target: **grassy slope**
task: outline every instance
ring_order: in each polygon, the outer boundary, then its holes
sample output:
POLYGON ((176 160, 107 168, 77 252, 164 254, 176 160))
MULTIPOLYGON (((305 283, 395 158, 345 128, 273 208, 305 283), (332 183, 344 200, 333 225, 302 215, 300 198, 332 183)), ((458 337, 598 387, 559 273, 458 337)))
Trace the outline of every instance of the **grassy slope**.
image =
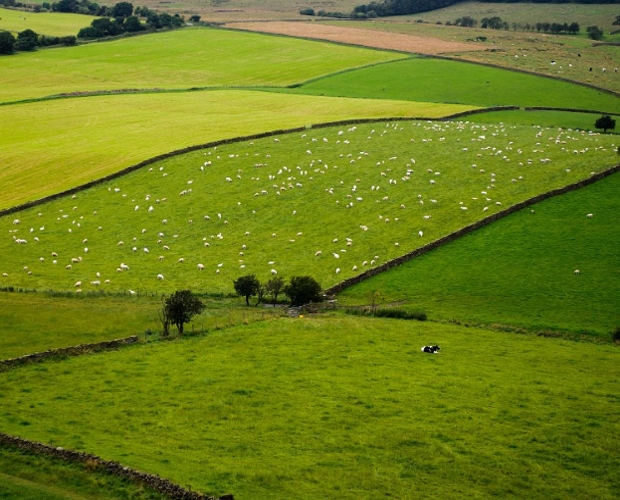
POLYGON ((366 281, 340 294, 339 299, 342 303, 367 303, 370 290, 379 290, 385 302, 402 301, 409 307, 420 308, 435 318, 504 323, 534 328, 546 328, 593 332, 605 335, 620 323, 620 314, 618 310, 620 255, 617 243, 620 239, 620 229, 616 222, 620 207, 617 195, 620 185, 620 175, 615 175, 575 192, 551 199, 536 205, 534 215, 528 209, 510 216, 431 253, 366 281), (573 275, 574 269, 580 269, 580 276, 573 275), (586 213, 593 213, 594 218, 588 219, 586 213))
POLYGON ((176 157, 77 195, 76 199, 62 199, 0 220, 0 254, 11 256, 2 262, 0 285, 73 290, 75 281, 82 280, 84 290, 98 289, 89 282, 99 279, 104 290, 172 290, 188 286, 196 290, 231 292, 231 280, 245 273, 256 273, 260 280, 269 277, 271 268, 286 276, 310 272, 326 287, 365 268, 407 252, 517 201, 558 186, 569 184, 617 161, 613 136, 525 127, 456 123, 404 122, 400 124, 371 124, 350 128, 320 129, 247 143, 241 143, 176 157), (80 255, 84 260, 68 271, 64 267, 80 255), (116 272, 122 261, 130 266, 130 272, 116 272), (13 238, 25 239, 29 243, 17 245, 13 238), (412 159, 416 161, 411 174, 406 176, 412 159), (198 262, 206 265, 203 273, 196 270, 198 262), (54 265, 52 251, 60 254, 54 265), (15 217, 21 221, 20 226, 11 224, 15 217), (178 194, 189 189, 193 191, 185 196, 178 194), (165 281, 155 279, 161 272, 165 281), (32 275, 22 270, 27 265, 32 275))
POLYGON ((453 326, 349 317, 285 320, 244 327, 172 344, 153 344, 0 373, 0 393, 5 409, 0 416, 3 431, 67 447, 83 449, 163 476, 205 492, 233 493, 237 499, 326 498, 354 499, 382 496, 428 498, 500 497, 531 498, 615 498, 620 491, 617 467, 620 431, 616 419, 620 378, 617 348, 613 347, 501 334, 453 326), (422 355, 419 346, 435 341, 442 346, 441 356, 422 355))
POLYGON ((139 36, 103 43, 18 54, 0 59, 0 102, 39 97, 66 92, 141 88, 182 88, 223 86, 286 85, 349 68, 404 57, 399 54, 318 42, 215 29, 197 28, 139 36))
POLYGON ((409 99, 417 101, 446 102, 492 106, 500 105, 543 106, 601 110, 611 112, 620 112, 620 98, 574 84, 498 69, 458 62, 420 58, 416 58, 347 72, 310 82, 298 88, 295 92, 353 97, 368 97, 394 99, 409 99))
POLYGON ((16 10, 0 8, 0 30, 17 33, 27 29, 31 29, 40 35, 55 36, 61 36, 76 35, 80 29, 90 25, 91 21, 96 17, 75 14, 57 13, 41 13, 27 12, 16 10))
MULTIPOLYGON (((487 37, 484 46, 487 50, 455 53, 449 55, 467 60, 486 62, 510 68, 520 69, 586 83, 620 92, 620 79, 612 70, 620 65, 617 48, 610 46, 592 46, 592 42, 583 35, 579 37, 546 35, 541 33, 470 28, 429 24, 419 24, 410 18, 402 17, 366 22, 329 22, 336 25, 438 38, 444 40, 460 42, 471 41, 478 37, 487 37), (556 61, 555 65, 550 64, 552 60, 556 61), (608 69, 603 73, 602 68, 608 69)), ((514 9, 517 12, 526 12, 538 4, 523 3, 519 4, 501 4, 514 9)), ((617 41, 618 35, 606 37, 605 41, 617 41)), ((603 5, 585 6, 583 8, 597 9, 603 5)), ((582 25, 582 31, 588 25, 582 25)), ((552 4, 544 4, 548 8, 552 4)))
POLYGON ((174 150, 211 141, 324 122, 355 118, 392 116, 435 117, 465 110, 472 107, 368 99, 363 101, 307 96, 282 95, 260 92, 225 90, 184 93, 113 96, 55 100, 3 107, 0 116, 0 129, 8 131, 0 141, 0 155, 3 159, 0 182, 5 191, 0 202, 1 209, 61 191, 107 175, 148 158, 174 150))

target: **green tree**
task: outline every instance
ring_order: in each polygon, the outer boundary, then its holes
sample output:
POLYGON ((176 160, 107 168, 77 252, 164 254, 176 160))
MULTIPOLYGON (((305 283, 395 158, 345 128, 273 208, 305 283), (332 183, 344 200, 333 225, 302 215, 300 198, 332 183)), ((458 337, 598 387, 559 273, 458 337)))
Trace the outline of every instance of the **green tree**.
POLYGON ((0 54, 12 54, 14 51, 15 38, 10 32, 6 31, 0 31, 0 54))
POLYGON ((239 296, 245 297, 247 306, 249 306, 249 297, 257 295, 260 285, 259 281, 255 275, 247 275, 239 278, 234 282, 234 288, 236 292, 239 296))
POLYGON ((17 39, 14 45, 15 50, 24 51, 31 51, 35 49, 38 44, 38 34, 31 29, 27 29, 17 34, 17 39))
MULTIPOLYGON (((180 290, 175 292, 164 300, 162 313, 160 317, 164 317, 169 324, 174 324, 177 328, 182 336, 184 324, 190 322, 192 317, 202 312, 206 307, 202 301, 189 290, 180 290)), ((164 325, 164 335, 166 331, 166 327, 164 325)))
POLYGON ((616 124, 616 120, 612 119, 609 115, 604 115, 602 116, 596 120, 595 125, 596 128, 602 128, 606 134, 606 131, 611 129, 611 130, 615 129, 616 124))
POLYGON ((119 17, 126 18, 132 15, 133 11, 133 5, 128 2, 124 1, 115 4, 113 8, 113 17, 119 17))
POLYGON ((123 25, 124 29, 128 32, 137 32, 145 29, 141 23, 138 17, 134 16, 129 16, 124 20, 123 25))
POLYGON ((291 278, 290 282, 283 290, 286 295, 290 298, 292 306, 300 306, 312 302, 321 302, 323 299, 322 294, 322 289, 320 285, 315 279, 310 276, 296 276, 291 278))
POLYGON ((201 17, 200 15, 191 15, 189 19, 191 22, 195 22, 196 23, 200 21, 201 17))
POLYGON ((283 278, 278 276, 273 276, 267 283, 265 287, 266 288, 266 292, 270 294, 273 300, 273 305, 276 305, 278 295, 283 292, 284 286, 285 286, 285 282, 283 278))
POLYGON ((603 37, 603 31, 597 26, 590 26, 586 28, 586 31, 589 39, 596 40, 601 40, 603 37))

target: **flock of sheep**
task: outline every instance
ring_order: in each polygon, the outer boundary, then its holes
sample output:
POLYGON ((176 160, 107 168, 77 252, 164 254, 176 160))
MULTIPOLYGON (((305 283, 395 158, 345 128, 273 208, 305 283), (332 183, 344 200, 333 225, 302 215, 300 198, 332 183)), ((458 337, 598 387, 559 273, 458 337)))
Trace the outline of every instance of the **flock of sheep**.
POLYGON ((517 201, 588 176, 593 171, 615 162, 613 138, 580 131, 459 122, 396 122, 321 129, 214 148, 164 161, 102 186, 22 212, 12 219, 0 218, 1 285, 81 290, 106 288, 111 290, 156 289, 164 284, 230 289, 230 280, 249 272, 258 276, 305 274, 316 276, 326 286, 413 249, 517 201))

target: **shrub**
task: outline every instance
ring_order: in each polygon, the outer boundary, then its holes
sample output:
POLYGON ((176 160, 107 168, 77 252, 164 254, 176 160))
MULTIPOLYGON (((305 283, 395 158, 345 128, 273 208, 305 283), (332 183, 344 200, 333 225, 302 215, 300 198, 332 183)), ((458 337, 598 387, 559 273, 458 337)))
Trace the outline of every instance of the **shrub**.
POLYGON ((615 329, 612 333, 612 341, 615 343, 620 343, 620 326, 619 326, 615 328, 615 329))
POLYGON ((427 315, 422 311, 408 311, 401 309, 388 308, 382 309, 372 309, 350 308, 345 309, 345 313, 358 316, 365 316, 380 317, 398 319, 410 320, 427 321, 427 315))
POLYGON ((310 276, 294 276, 291 279, 289 284, 284 288, 284 292, 291 300, 291 306, 300 306, 312 302, 320 302, 324 299, 321 294, 322 290, 321 286, 315 279, 310 276))
POLYGON ((315 12, 313 8, 305 8, 303 9, 302 9, 298 12, 302 15, 306 15, 313 16, 315 15, 315 12))

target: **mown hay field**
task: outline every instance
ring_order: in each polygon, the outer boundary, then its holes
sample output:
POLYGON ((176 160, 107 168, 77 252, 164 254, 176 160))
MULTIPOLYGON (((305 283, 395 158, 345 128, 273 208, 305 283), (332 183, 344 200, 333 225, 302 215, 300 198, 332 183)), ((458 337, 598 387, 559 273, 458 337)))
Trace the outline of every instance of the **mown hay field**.
POLYGON ((0 141, 0 154, 3 160, 0 183, 5 190, 0 203, 2 209, 62 191, 108 175, 152 157, 182 148, 219 140, 320 123, 358 118, 373 118, 398 116, 435 118, 475 108, 470 106, 375 99, 357 99, 296 95, 282 95, 257 91, 222 90, 200 92, 104 96, 25 103, 3 107, 0 116, 0 128, 5 131, 0 141))
POLYGON ((80 29, 90 25, 91 22, 95 17, 83 15, 53 12, 39 13, 0 8, 0 30, 9 31, 16 34, 27 29, 31 29, 40 35, 53 36, 63 36, 76 35, 80 29))
POLYGON ((196 87, 238 86, 283 86, 354 67, 403 58, 403 54, 278 37, 235 32, 218 29, 197 28, 143 35, 107 42, 18 54, 0 59, 0 102, 37 98, 62 93, 103 91, 125 89, 186 89, 196 87))
POLYGON ((155 343, 58 362, 27 366, 0 374, 0 396, 3 402, 0 424, 4 432, 64 447, 88 451, 167 478, 193 489, 214 494, 233 493, 236 499, 327 498, 353 499, 386 496, 414 498, 458 498, 480 496, 541 498, 557 497, 612 499, 620 490, 617 468, 620 430, 615 417, 619 410, 620 375, 617 349, 610 345, 579 344, 562 340, 500 334, 473 328, 396 320, 327 317, 301 318, 247 325, 173 343, 155 343), (443 348, 438 356, 420 353, 420 346, 436 342, 443 348))
POLYGON ((594 184, 532 206, 392 270, 367 280, 338 294, 339 304, 368 304, 371 291, 379 292, 379 304, 399 303, 401 307, 423 310, 434 319, 503 324, 531 329, 594 333, 605 339, 620 322, 620 314, 618 310, 620 258, 617 242, 620 238, 620 230, 616 222, 620 204, 616 195, 620 187, 620 174, 615 174, 594 184))
POLYGON ((421 246, 506 207, 543 192, 579 181, 617 162, 615 136, 578 131, 464 122, 415 122, 407 121, 315 129, 202 150, 167 159, 79 194, 0 218, 0 254, 10 256, 2 262, 0 285, 42 289, 122 291, 126 289, 168 291, 188 287, 197 291, 232 292, 232 280, 249 273, 264 281, 275 272, 286 277, 298 274, 312 274, 325 288, 421 246))

